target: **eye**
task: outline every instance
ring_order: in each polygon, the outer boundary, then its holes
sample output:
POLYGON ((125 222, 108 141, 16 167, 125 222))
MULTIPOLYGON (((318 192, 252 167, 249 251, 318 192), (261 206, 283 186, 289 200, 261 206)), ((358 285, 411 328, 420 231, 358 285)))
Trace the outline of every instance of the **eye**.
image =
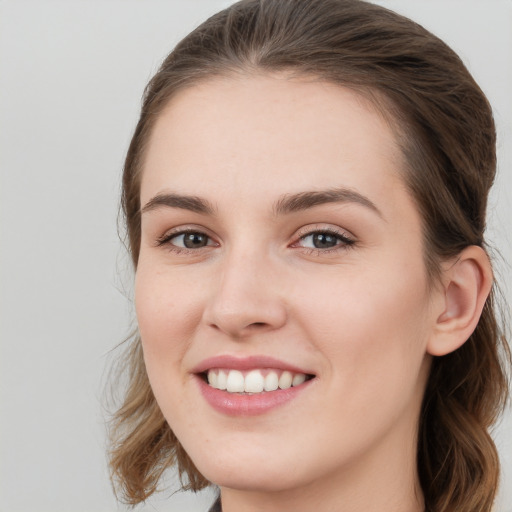
POLYGON ((185 250, 195 250, 210 246, 216 245, 214 241, 206 234, 200 231, 192 230, 184 230, 165 234, 164 236, 157 240, 157 245, 161 246, 165 245, 170 246, 170 248, 176 251, 185 250))
POLYGON ((174 245, 185 248, 190 249, 195 249, 204 247, 209 245, 209 240, 208 236, 202 233, 196 232, 189 232, 173 236, 169 241, 174 245))
POLYGON ((294 244, 294 246, 321 251, 326 251, 346 248, 354 244, 356 242, 346 234, 338 231, 327 229, 316 230, 300 236, 299 241, 294 244))
POLYGON ((305 247, 320 249, 326 249, 334 247, 339 243, 339 238, 331 233, 327 233, 317 232, 318 233, 313 233, 302 238, 302 246, 305 247))

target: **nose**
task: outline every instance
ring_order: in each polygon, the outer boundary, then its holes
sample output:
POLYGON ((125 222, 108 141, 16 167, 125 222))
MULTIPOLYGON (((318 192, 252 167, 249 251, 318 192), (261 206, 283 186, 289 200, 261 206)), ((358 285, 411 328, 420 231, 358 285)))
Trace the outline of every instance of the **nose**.
POLYGON ((204 315, 205 322, 211 327, 222 332, 235 339, 241 339, 257 333, 261 333, 278 329, 287 322, 287 309, 280 278, 277 269, 266 258, 256 254, 250 255, 246 254, 234 255, 222 262, 222 266, 215 280, 213 291, 205 308, 204 315))

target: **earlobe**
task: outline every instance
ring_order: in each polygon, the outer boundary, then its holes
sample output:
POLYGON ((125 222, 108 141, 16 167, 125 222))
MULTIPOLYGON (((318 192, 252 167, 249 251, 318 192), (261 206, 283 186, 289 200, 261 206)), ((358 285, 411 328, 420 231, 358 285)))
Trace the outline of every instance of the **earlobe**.
POLYGON ((485 302, 491 290, 493 278, 491 266, 487 255, 483 249, 477 246, 470 246, 463 250, 453 262, 445 269, 442 280, 443 284, 441 306, 436 315, 434 331, 427 345, 427 352, 432 355, 437 356, 445 355, 457 349, 466 342, 478 324, 485 302))

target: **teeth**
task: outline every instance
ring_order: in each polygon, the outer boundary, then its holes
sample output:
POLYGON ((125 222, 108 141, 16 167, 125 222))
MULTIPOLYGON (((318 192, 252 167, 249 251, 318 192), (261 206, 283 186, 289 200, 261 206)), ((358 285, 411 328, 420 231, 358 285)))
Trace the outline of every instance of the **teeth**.
POLYGON ((276 372, 269 372, 265 378, 264 389, 266 391, 273 391, 278 389, 278 380, 279 382, 278 376, 276 372))
POLYGON ((207 379, 210 386, 220 390, 225 390, 230 393, 257 393, 274 391, 278 389, 288 389, 293 386, 298 386, 306 381, 306 375, 302 373, 293 373, 289 371, 267 370, 254 369, 246 373, 236 370, 209 370, 207 373, 207 379))
POLYGON ((245 384, 244 388, 245 392, 255 393, 259 393, 263 391, 264 387, 265 379, 259 370, 252 370, 246 375, 245 380, 245 384))
MULTIPOLYGON (((221 370, 218 372, 217 381, 217 385, 212 387, 215 387, 220 390, 226 390, 227 386, 227 374, 225 371, 221 370)), ((213 373, 213 372, 209 371, 208 374, 213 373)))
POLYGON ((297 386, 305 382, 306 378, 305 374, 295 374, 293 377, 292 382, 292 386, 297 386))
POLYGON ((291 372, 287 371, 284 371, 279 379, 279 388, 282 389, 287 389, 291 387, 292 385, 293 376, 291 372))
POLYGON ((215 388, 219 387, 218 386, 218 374, 214 372, 210 371, 207 375, 207 378, 209 385, 215 388))
POLYGON ((227 391, 232 393, 237 392, 244 392, 244 378, 243 374, 239 371, 235 370, 231 370, 228 375, 227 380, 227 391))

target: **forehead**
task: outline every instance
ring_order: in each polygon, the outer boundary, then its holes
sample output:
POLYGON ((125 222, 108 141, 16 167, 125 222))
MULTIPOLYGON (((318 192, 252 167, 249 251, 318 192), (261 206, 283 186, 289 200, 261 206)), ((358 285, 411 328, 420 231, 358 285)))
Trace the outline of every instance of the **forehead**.
POLYGON ((184 193, 210 194, 232 188, 233 194, 261 192, 262 197, 328 187, 367 188, 366 192, 380 193, 401 183, 399 172, 403 166, 402 156, 388 122, 369 100, 351 89, 312 79, 292 79, 281 76, 241 76, 216 78, 180 91, 170 102, 155 124, 147 149, 142 175, 141 198, 143 204, 153 195, 167 188, 184 193))

